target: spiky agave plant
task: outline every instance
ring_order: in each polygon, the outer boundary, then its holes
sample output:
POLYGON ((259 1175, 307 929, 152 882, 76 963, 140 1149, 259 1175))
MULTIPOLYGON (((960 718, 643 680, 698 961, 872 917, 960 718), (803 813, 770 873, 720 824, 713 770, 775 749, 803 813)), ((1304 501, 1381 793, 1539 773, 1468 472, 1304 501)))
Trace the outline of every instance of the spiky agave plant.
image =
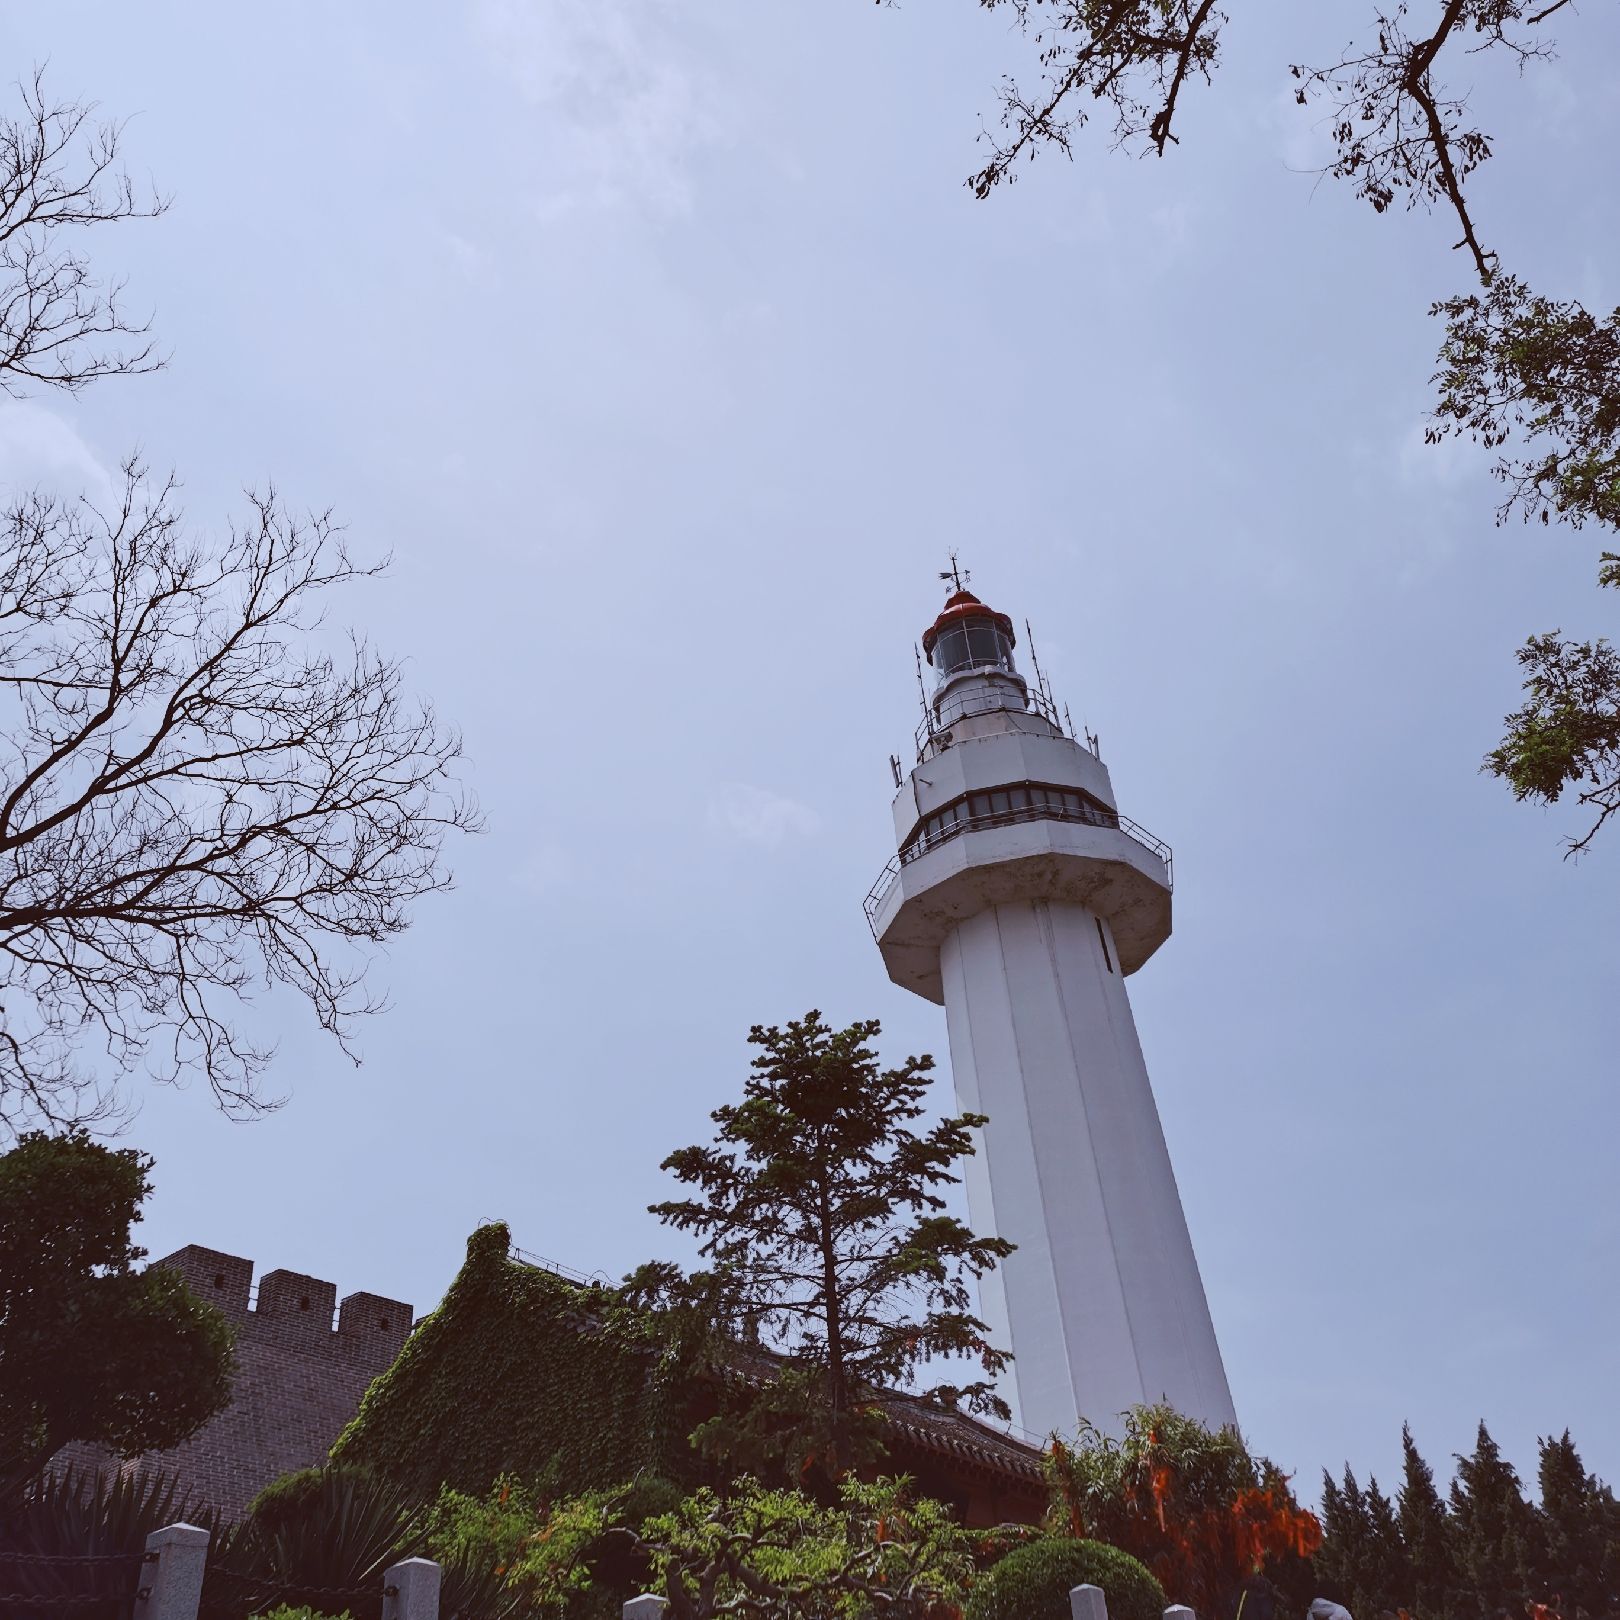
MULTIPOLYGON (((244 1520, 220 1533, 205 1576, 202 1609, 206 1617, 258 1613, 277 1603, 327 1614, 345 1612, 355 1620, 373 1620, 381 1612, 384 1573, 395 1562, 424 1552, 429 1514, 425 1507, 402 1495, 394 1483, 360 1470, 330 1466, 284 1478, 259 1496, 244 1520)), ((442 1566, 440 1613, 444 1620, 502 1620, 514 1607, 499 1575, 458 1563, 442 1566)))
POLYGON ((122 1620, 132 1609, 146 1540, 152 1531, 183 1520, 217 1533, 216 1515, 186 1495, 177 1479, 159 1472, 78 1470, 70 1468, 36 1477, 0 1505, 0 1606, 8 1616, 27 1617, 29 1601, 39 1601, 39 1615, 59 1614, 67 1601, 81 1620, 122 1620))

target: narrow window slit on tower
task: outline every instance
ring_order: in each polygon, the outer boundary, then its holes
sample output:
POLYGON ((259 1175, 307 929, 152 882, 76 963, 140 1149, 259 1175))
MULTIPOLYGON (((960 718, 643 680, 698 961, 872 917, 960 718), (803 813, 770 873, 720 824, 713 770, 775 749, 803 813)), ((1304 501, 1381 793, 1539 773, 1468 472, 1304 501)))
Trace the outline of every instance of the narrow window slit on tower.
POLYGON ((1111 974, 1115 971, 1103 925, 1101 919, 1095 919, 1099 940, 1107 969, 1111 974))

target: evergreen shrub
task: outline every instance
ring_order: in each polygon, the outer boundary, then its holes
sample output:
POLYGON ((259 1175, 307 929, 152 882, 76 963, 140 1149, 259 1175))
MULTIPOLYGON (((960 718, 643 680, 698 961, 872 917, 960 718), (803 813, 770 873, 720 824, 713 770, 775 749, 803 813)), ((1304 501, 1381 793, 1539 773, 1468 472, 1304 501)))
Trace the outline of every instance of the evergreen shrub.
POLYGON ((336 1477, 359 1480, 363 1471, 350 1468, 337 1468, 329 1465, 292 1471, 279 1476, 261 1489, 248 1505, 247 1517, 263 1535, 272 1536, 306 1522, 313 1516, 322 1512, 330 1489, 328 1481, 336 1477))
POLYGON ((1019 1548, 1005 1556, 975 1583, 966 1611, 966 1620, 1069 1620, 1069 1593, 1074 1587, 1089 1584, 1101 1588, 1108 1604, 1109 1620, 1160 1620, 1168 1603, 1160 1584, 1138 1560, 1112 1546, 1095 1541, 1050 1537, 1019 1548))

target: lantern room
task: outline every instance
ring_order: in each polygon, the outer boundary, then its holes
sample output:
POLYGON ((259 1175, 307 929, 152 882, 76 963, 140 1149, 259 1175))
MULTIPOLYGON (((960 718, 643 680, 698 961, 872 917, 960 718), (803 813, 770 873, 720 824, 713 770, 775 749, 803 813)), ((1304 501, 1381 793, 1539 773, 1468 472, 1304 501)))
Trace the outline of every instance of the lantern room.
POLYGON ((950 596, 939 616, 922 637, 922 650, 936 673, 936 687, 942 687, 959 674, 994 671, 1016 676, 1012 653, 1016 641, 1010 617, 989 608, 970 592, 960 588, 950 596))

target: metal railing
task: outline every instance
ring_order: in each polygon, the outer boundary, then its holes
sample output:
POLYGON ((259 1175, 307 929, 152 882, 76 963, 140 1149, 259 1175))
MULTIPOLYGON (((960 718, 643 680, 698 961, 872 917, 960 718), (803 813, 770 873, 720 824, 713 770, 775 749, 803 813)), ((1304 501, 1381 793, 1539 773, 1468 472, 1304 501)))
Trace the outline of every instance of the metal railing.
POLYGON ((513 1244, 508 1251, 510 1258, 523 1265, 548 1272, 581 1286, 598 1286, 611 1288, 615 1286, 613 1279, 601 1270, 587 1273, 566 1264, 521 1248, 513 1244))
POLYGON ((929 742, 946 734, 962 719, 993 712, 1035 713, 1066 735, 1067 730, 1055 704, 1039 686, 1026 685, 1021 677, 1011 676, 999 664, 987 663, 952 671, 952 677, 977 673, 1002 675, 1025 686, 1025 706, 1021 709, 1005 702, 1001 692, 972 687, 949 693, 940 701, 937 716, 932 700, 926 704, 924 714, 913 736, 919 758, 929 742))
POLYGON ((887 863, 870 890, 863 905, 869 926, 876 938, 876 915, 903 866, 945 843, 968 832, 1036 821, 1057 821, 1085 824, 1122 832, 1165 863, 1167 884, 1173 887, 1173 854, 1169 845, 1139 825, 1115 812, 1086 807, 1074 808, 1050 801, 1041 804, 959 818, 949 825, 910 844, 887 863))

